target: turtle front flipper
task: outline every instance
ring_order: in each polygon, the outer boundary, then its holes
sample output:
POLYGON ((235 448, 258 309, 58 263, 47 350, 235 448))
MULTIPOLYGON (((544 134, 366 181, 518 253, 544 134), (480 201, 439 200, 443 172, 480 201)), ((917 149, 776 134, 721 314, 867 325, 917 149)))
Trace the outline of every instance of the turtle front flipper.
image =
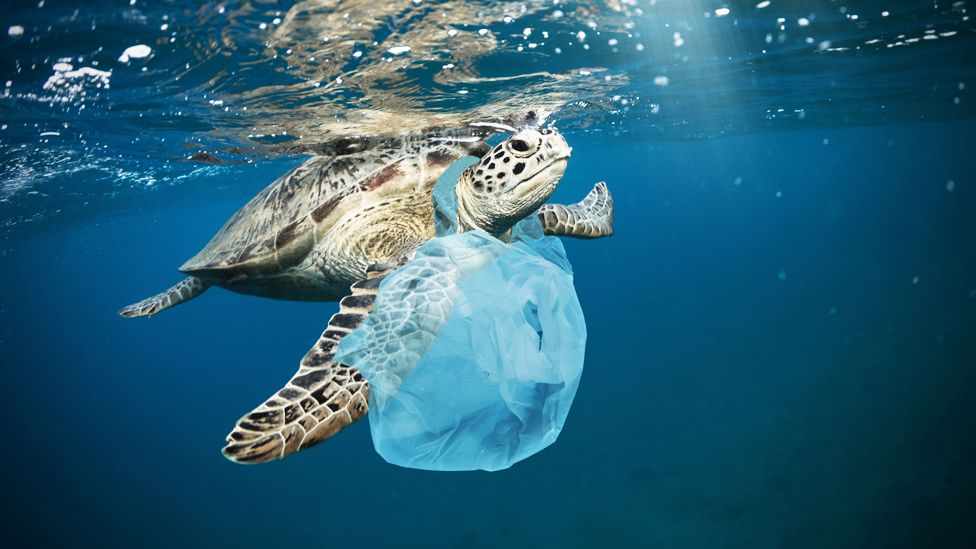
POLYGON ((359 326, 372 311, 380 282, 398 266, 386 263, 372 266, 367 270, 367 278, 352 285, 352 293, 340 301, 339 311, 332 316, 325 330, 316 343, 301 361, 299 369, 282 389, 239 421, 228 437, 222 454, 238 463, 259 463, 281 458, 314 445, 336 434, 342 429, 363 417, 367 411, 368 384, 364 377, 354 368, 337 363, 333 359, 341 339, 359 326))
POLYGON ((128 318, 151 316, 163 310, 174 306, 194 298, 204 292, 211 284, 195 276, 189 276, 165 291, 136 303, 127 306, 118 312, 122 316, 128 318))
POLYGON ((546 235, 565 236, 587 239, 591 239, 611 236, 613 232, 614 204, 605 182, 598 182, 586 197, 578 203, 571 205, 545 204, 537 212, 546 235))

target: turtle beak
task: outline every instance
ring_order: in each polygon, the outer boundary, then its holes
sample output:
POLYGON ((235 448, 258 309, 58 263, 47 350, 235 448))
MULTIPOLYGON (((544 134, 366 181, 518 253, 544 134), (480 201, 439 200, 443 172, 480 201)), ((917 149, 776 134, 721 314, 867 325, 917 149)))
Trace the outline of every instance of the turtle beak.
POLYGON ((551 130, 551 132, 544 135, 545 141, 544 147, 550 150, 549 155, 555 160, 559 160, 568 159, 572 154, 572 149, 568 144, 564 137, 556 130, 551 130))
POLYGON ((543 168, 522 181, 512 191, 515 197, 521 200, 534 194, 542 192, 547 194, 542 200, 548 199, 548 195, 553 191, 564 173, 568 162, 568 157, 561 157, 554 159, 543 168))

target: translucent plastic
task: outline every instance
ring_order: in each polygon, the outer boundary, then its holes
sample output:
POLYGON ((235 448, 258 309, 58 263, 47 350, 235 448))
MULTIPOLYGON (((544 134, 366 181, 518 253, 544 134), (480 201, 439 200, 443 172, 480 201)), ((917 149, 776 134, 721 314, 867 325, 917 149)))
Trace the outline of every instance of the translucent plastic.
MULTIPOLYGON (((363 326, 342 340, 337 361, 357 367, 370 383, 368 415, 375 449, 387 461, 400 466, 431 470, 500 470, 534 454, 555 441, 564 424, 578 386, 583 367, 586 329, 563 246, 556 238, 529 239, 506 244, 480 231, 438 238, 423 245, 413 261, 383 281, 375 309, 363 326)), ((535 219, 517 230, 515 235, 542 234, 535 219)))

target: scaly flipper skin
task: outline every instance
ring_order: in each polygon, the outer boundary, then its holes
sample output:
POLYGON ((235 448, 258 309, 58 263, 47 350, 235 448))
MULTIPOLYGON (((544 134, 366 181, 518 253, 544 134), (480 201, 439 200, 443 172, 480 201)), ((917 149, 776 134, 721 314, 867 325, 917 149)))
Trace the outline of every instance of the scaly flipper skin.
POLYGON ((380 282, 398 266, 390 263, 372 265, 367 271, 367 278, 352 285, 352 294, 340 300, 340 309, 330 320, 327 327, 317 342, 302 360, 299 369, 282 389, 261 405, 238 421, 234 429, 227 437, 223 453, 227 458, 239 463, 261 463, 281 458, 314 445, 334 435, 366 414, 368 407, 368 383, 357 369, 333 362, 333 357, 342 338, 358 327, 372 311, 380 282))
POLYGON ((151 316, 163 310, 174 306, 194 298, 204 292, 211 285, 198 277, 190 276, 165 291, 119 310, 121 316, 128 318, 151 316))
POLYGON ((598 182, 586 197, 579 203, 567 206, 556 204, 545 204, 539 209, 538 213, 545 235, 567 236, 585 239, 591 239, 611 236, 613 232, 613 226, 614 208, 613 201, 605 182, 598 182))

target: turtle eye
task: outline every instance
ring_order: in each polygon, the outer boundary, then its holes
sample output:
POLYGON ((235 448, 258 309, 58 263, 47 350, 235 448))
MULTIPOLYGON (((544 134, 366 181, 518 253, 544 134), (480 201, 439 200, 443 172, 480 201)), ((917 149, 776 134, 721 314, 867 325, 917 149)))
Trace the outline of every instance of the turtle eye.
POLYGON ((543 138, 536 130, 524 130, 509 138, 505 143, 505 147, 510 155, 520 158, 527 158, 537 153, 542 145, 543 138))

